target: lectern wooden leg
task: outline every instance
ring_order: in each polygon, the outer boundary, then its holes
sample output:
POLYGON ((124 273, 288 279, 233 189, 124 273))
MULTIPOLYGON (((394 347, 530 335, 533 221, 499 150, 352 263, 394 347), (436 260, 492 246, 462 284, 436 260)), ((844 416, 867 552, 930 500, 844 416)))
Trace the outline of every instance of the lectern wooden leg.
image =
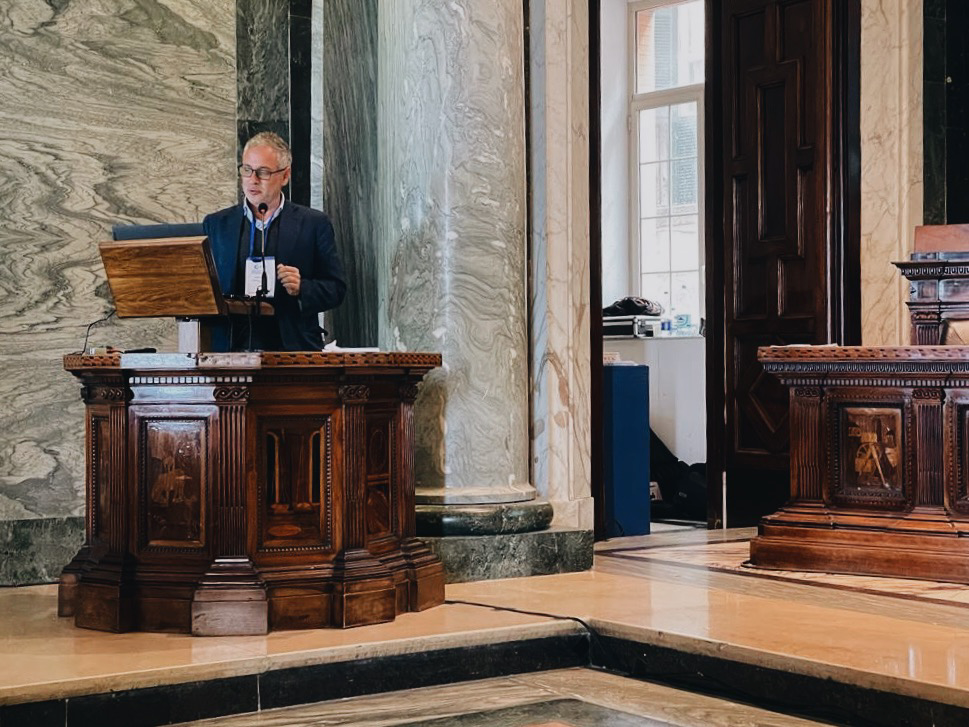
POLYGON ((400 546, 409 565, 410 581, 409 601, 408 610, 418 612, 444 603, 445 577, 443 565, 439 559, 433 554, 425 543, 416 537, 404 539, 400 546))
POLYGON ((135 602, 131 580, 133 564, 129 558, 108 553, 91 570, 84 574, 84 578, 78 583, 75 601, 75 625, 79 627, 112 632, 124 632, 132 630, 135 626, 135 602))
POLYGON ((194 593, 192 603, 192 634, 198 636, 259 635, 268 633, 268 606, 266 586, 247 557, 218 557, 200 582, 194 593))
POLYGON ((334 569, 333 624, 341 628, 393 621, 396 615, 396 590, 393 577, 389 570, 365 549, 344 550, 338 557, 334 569))
POLYGON ((78 552, 72 560, 64 568, 59 579, 58 594, 58 617, 70 617, 75 615, 75 607, 77 600, 77 589, 81 575, 84 571, 90 568, 93 558, 91 546, 85 545, 78 552))

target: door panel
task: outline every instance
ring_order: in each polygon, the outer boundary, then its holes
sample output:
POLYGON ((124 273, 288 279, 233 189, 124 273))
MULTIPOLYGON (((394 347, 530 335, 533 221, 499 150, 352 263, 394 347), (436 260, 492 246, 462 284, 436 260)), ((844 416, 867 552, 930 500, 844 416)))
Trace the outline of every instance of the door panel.
POLYGON ((722 246, 712 280, 722 275, 723 347, 711 361, 712 367, 722 355, 724 400, 711 404, 710 416, 723 411, 722 465, 727 474, 728 511, 735 510, 729 525, 753 524, 759 516, 773 511, 786 500, 789 435, 787 389, 763 373, 755 357, 759 345, 823 344, 838 339, 844 327, 829 302, 836 297, 828 287, 844 283, 830 268, 840 271, 843 242, 832 198, 843 189, 838 181, 841 132, 833 129, 832 119, 851 120, 840 108, 846 101, 835 96, 832 74, 846 69, 831 56, 836 23, 835 0, 724 0, 712 3, 714 43, 719 58, 712 63, 712 98, 721 105, 711 113, 721 129, 718 187, 722 205, 722 246))

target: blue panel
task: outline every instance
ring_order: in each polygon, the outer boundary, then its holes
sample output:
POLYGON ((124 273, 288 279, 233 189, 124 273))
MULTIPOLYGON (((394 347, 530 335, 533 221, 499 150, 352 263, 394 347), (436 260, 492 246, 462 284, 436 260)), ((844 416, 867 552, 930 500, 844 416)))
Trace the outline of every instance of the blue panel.
POLYGON ((604 374, 603 398, 604 462, 604 507, 607 537, 649 534, 650 528, 649 463, 650 459, 648 366, 642 365, 607 365, 603 366, 604 374))

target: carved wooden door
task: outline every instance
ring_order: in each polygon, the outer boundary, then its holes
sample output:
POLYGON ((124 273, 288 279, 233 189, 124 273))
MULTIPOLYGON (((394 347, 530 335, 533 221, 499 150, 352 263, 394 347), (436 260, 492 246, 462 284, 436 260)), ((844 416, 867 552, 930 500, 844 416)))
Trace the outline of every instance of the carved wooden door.
POLYGON ((720 153, 722 195, 722 261, 722 294, 724 391, 722 456, 727 478, 728 525, 752 524, 761 515, 774 511, 787 499, 788 431, 788 390, 763 371, 755 358, 759 345, 823 344, 843 337, 838 289, 843 285, 842 234, 838 213, 841 186, 838 160, 843 152, 841 135, 833 130, 841 117, 836 78, 835 0, 722 0, 713 26, 719 30, 719 63, 714 64, 714 87, 719 87, 720 153))

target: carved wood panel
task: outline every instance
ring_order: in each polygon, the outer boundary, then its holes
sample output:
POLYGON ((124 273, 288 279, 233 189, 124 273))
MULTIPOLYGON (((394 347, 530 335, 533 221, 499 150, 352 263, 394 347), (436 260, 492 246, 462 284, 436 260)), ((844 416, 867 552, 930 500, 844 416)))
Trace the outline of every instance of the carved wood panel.
POLYGON ((945 429, 945 510, 952 515, 964 517, 969 516, 969 390, 960 390, 950 392, 950 397, 944 405, 945 429))
POLYGON ((200 549, 206 546, 206 520, 211 475, 209 460, 210 442, 209 417, 154 415, 142 413, 136 420, 138 434, 136 459, 138 470, 138 494, 141 546, 147 550, 200 549))
POLYGON ((333 548, 333 525, 332 424, 330 416, 268 416, 259 418, 258 432, 259 452, 257 486, 260 550, 267 551, 326 550, 333 548))
POLYGON ((396 452, 395 412, 374 410, 367 413, 365 438, 367 442, 365 511, 366 535, 368 544, 399 532, 399 527, 396 497, 396 488, 392 487, 393 468, 396 452))
POLYGON ((853 391, 832 391, 827 395, 829 468, 825 500, 828 504, 849 507, 869 507, 879 509, 910 509, 914 501, 914 454, 908 442, 913 441, 913 411, 911 401, 900 393, 883 390, 879 392, 857 390, 853 391))

